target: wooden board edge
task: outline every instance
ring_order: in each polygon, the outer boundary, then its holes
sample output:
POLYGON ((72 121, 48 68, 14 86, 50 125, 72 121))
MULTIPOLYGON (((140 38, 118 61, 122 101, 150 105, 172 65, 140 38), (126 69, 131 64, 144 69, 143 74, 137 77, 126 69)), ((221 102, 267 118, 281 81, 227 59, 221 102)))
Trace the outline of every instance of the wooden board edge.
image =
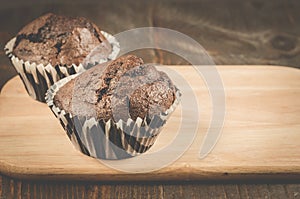
POLYGON ((37 172, 34 168, 25 167, 12 164, 8 164, 4 162, 0 162, 0 173, 17 179, 32 180, 56 180, 63 181, 67 180, 76 181, 101 181, 105 182, 144 181, 197 181, 226 180, 224 181, 233 180, 250 180, 254 179, 267 180, 300 180, 300 166, 296 166, 292 169, 287 169, 284 167, 268 167, 268 174, 264 167, 253 166, 245 167, 240 167, 239 169, 229 168, 218 169, 210 168, 208 171, 205 167, 202 171, 198 168, 189 167, 168 169, 169 168, 164 168, 158 171, 143 173, 128 173, 124 172, 116 173, 109 173, 105 174, 101 173, 88 173, 84 174, 60 172, 54 174, 46 171, 41 171, 37 172))

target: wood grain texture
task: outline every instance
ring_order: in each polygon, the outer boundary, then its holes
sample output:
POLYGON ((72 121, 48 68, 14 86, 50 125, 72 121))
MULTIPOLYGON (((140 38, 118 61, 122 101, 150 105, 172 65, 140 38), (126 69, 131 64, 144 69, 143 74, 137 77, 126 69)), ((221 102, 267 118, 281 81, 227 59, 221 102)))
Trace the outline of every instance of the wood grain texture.
POLYGON ((201 198, 261 198, 265 199, 278 198, 300 198, 300 190, 299 185, 295 184, 222 184, 203 184, 195 182, 189 183, 167 184, 153 183, 149 184, 141 182, 137 183, 115 183, 109 184, 85 182, 86 183, 81 183, 69 181, 58 182, 36 181, 28 181, 14 180, 6 176, 0 176, 0 198, 3 199, 20 198, 29 199, 42 199, 46 198, 65 199, 83 199, 106 198, 122 198, 120 199, 135 198, 147 199, 156 198, 160 199, 167 198, 171 198, 175 199, 184 198, 190 198, 194 199, 201 198))
MULTIPOLYGON (((61 179, 94 180, 110 181, 115 180, 135 181, 140 180, 183 180, 224 179, 255 177, 278 177, 298 178, 300 174, 300 133, 300 100, 300 81, 300 70, 296 69, 274 66, 218 66, 217 68, 224 85, 226 106, 226 116, 220 139, 211 153, 205 159, 199 159, 199 150, 210 123, 212 112, 212 104, 208 88, 201 77, 192 66, 167 66, 181 76, 189 83, 190 87, 182 86, 173 73, 168 74, 182 92, 182 98, 190 100, 194 91, 200 112, 195 112, 195 107, 181 105, 175 111, 167 123, 157 141, 149 152, 158 152, 176 138, 181 121, 182 112, 188 112, 189 121, 193 121, 192 117, 199 114, 199 127, 192 145, 182 156, 170 165, 160 170, 148 173, 139 173, 132 174, 111 169, 92 158, 83 155, 74 149, 59 123, 46 104, 35 101, 28 96, 19 77, 14 78, 4 87, 0 97, 0 152, 0 172, 17 177, 28 178, 61 179)), ((116 162, 125 166, 133 164, 131 159, 116 162)), ((153 165, 141 164, 144 170, 149 169, 153 165)), ((211 67, 201 67, 206 71, 211 67)), ((192 123, 180 125, 192 126, 192 123)), ((223 89, 221 86, 215 89, 223 89)), ((168 152, 165 156, 171 156, 168 152)), ((151 162, 159 161, 151 159, 151 162)), ((164 158, 163 154, 160 158, 164 158)))
MULTIPOLYGON (((274 0, 270 1, 250 0, 228 0, 224 1, 212 0, 187 0, 183 1, 179 0, 163 1, 129 0, 125 2, 117 0, 104 1, 84 0, 45 0, 41 1, 29 0, 25 1, 16 0, 1 2, 0 13, 0 48, 2 49, 7 41, 16 34, 20 28, 43 13, 51 11, 56 13, 89 17, 105 30, 115 33, 131 28, 153 25, 172 28, 189 35, 204 46, 217 64, 268 64, 298 67, 300 59, 299 48, 300 27, 298 23, 300 19, 299 6, 299 0, 274 0)), ((276 181, 276 184, 259 180, 246 184, 242 181, 229 185, 216 181, 210 184, 179 182, 177 184, 153 182, 149 184, 137 183, 121 183, 107 184, 99 183, 91 184, 87 182, 81 184, 73 182, 24 181, 5 176, 0 176, 0 198, 112 198, 162 198, 209 198, 215 192, 219 193, 226 192, 219 198, 278 198, 277 195, 286 198, 300 198, 300 184, 288 184, 282 181, 276 181), (11 195, 11 190, 17 190, 21 183, 21 195, 15 194, 11 195)), ((152 62, 157 62, 165 64, 179 64, 186 63, 182 59, 169 53, 150 50, 144 51, 139 53, 152 62)), ((8 59, 4 56, 4 52, 0 50, 0 88, 16 74, 8 59)))

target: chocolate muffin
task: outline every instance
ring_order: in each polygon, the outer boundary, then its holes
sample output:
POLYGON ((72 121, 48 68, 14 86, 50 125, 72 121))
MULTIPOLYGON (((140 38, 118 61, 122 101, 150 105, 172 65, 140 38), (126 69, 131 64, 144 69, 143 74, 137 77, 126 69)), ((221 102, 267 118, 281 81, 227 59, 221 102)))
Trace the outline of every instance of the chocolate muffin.
POLYGON ((44 96, 46 91, 52 84, 65 77, 74 74, 79 73, 96 64, 115 59, 119 50, 119 45, 115 38, 107 33, 100 31, 98 27, 87 19, 80 17, 75 18, 57 15, 50 13, 36 19, 24 27, 6 46, 6 52, 16 69, 24 83, 29 95, 40 101, 44 101, 44 96))
POLYGON ((128 158, 145 152, 152 146, 164 124, 179 102, 180 93, 169 77, 163 72, 159 71, 152 65, 144 64, 142 59, 132 55, 128 55, 119 58, 111 62, 98 65, 75 77, 71 76, 60 81, 53 85, 49 90, 46 97, 47 103, 54 113, 60 120, 72 142, 79 147, 82 152, 95 158, 113 159, 128 158))
POLYGON ((158 114, 167 110, 174 103, 176 89, 169 77, 163 72, 159 71, 152 65, 143 65, 143 60, 133 55, 129 55, 117 59, 113 62, 96 66, 75 78, 62 87, 57 93, 54 98, 54 104, 61 109, 73 115, 92 117, 106 121, 112 119, 117 123, 120 119, 125 121, 130 118, 135 121, 139 117, 143 119, 145 118, 149 119, 158 114))
POLYGON ((79 65, 92 50, 101 45, 102 46, 101 53, 102 58, 108 57, 111 51, 111 46, 95 24, 82 17, 74 18, 55 15, 50 13, 36 19, 26 26, 17 34, 15 44, 12 52, 21 59, 39 64, 46 65, 50 63, 52 66, 61 65, 71 66, 73 64, 79 65))

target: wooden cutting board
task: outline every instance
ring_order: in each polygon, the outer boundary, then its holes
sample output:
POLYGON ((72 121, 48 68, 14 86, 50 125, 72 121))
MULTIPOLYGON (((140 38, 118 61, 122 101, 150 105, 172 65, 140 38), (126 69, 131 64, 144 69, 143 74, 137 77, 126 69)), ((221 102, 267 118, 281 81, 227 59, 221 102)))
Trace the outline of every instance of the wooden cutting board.
MULTIPOLYGON (((226 115, 223 130, 219 140, 211 152, 203 159, 199 159, 199 151, 211 119, 212 105, 208 89, 204 81, 191 66, 168 66, 182 75, 192 88, 198 102, 199 116, 197 135, 191 146, 181 157, 171 164, 161 169, 152 172, 130 173, 113 169, 97 160, 82 154, 75 149, 68 139, 63 129, 47 105, 33 100, 27 94, 19 77, 15 77, 9 81, 1 91, 0 100, 0 173, 20 178, 41 179, 104 180, 187 180, 220 179, 271 178, 300 178, 300 70, 287 67, 269 66, 217 66, 224 85, 226 97, 226 115)), ((176 136, 176 131, 180 125, 183 106, 179 106, 168 121, 155 144, 148 153, 156 153, 171 143, 176 136)), ((140 163, 147 170, 151 165, 140 163)), ((154 158, 153 162, 161 161, 154 158)))

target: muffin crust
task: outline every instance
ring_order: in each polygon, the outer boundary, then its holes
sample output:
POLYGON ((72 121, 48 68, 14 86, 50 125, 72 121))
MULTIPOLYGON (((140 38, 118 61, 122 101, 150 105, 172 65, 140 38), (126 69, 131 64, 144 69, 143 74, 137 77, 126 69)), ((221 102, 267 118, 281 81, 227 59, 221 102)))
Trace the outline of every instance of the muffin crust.
POLYGON ((176 88, 168 76, 163 72, 159 71, 152 65, 145 65, 142 59, 132 55, 128 55, 119 58, 112 62, 95 66, 81 74, 60 88, 54 98, 54 104, 61 109, 74 115, 90 117, 94 117, 98 119, 107 121, 112 118, 116 123, 120 119, 125 121, 130 118, 135 120, 139 117, 143 119, 152 117, 156 114, 166 111, 171 106, 175 99, 176 88))
POLYGON ((111 47, 109 43, 96 25, 84 18, 74 18, 56 15, 49 13, 38 18, 27 25, 17 34, 16 40, 13 51, 16 56, 23 60, 45 65, 50 63, 52 66, 61 65, 69 66, 73 64, 78 65, 83 62, 86 57, 90 53, 97 47, 100 52, 99 55, 103 58, 107 57, 111 51, 111 47))

